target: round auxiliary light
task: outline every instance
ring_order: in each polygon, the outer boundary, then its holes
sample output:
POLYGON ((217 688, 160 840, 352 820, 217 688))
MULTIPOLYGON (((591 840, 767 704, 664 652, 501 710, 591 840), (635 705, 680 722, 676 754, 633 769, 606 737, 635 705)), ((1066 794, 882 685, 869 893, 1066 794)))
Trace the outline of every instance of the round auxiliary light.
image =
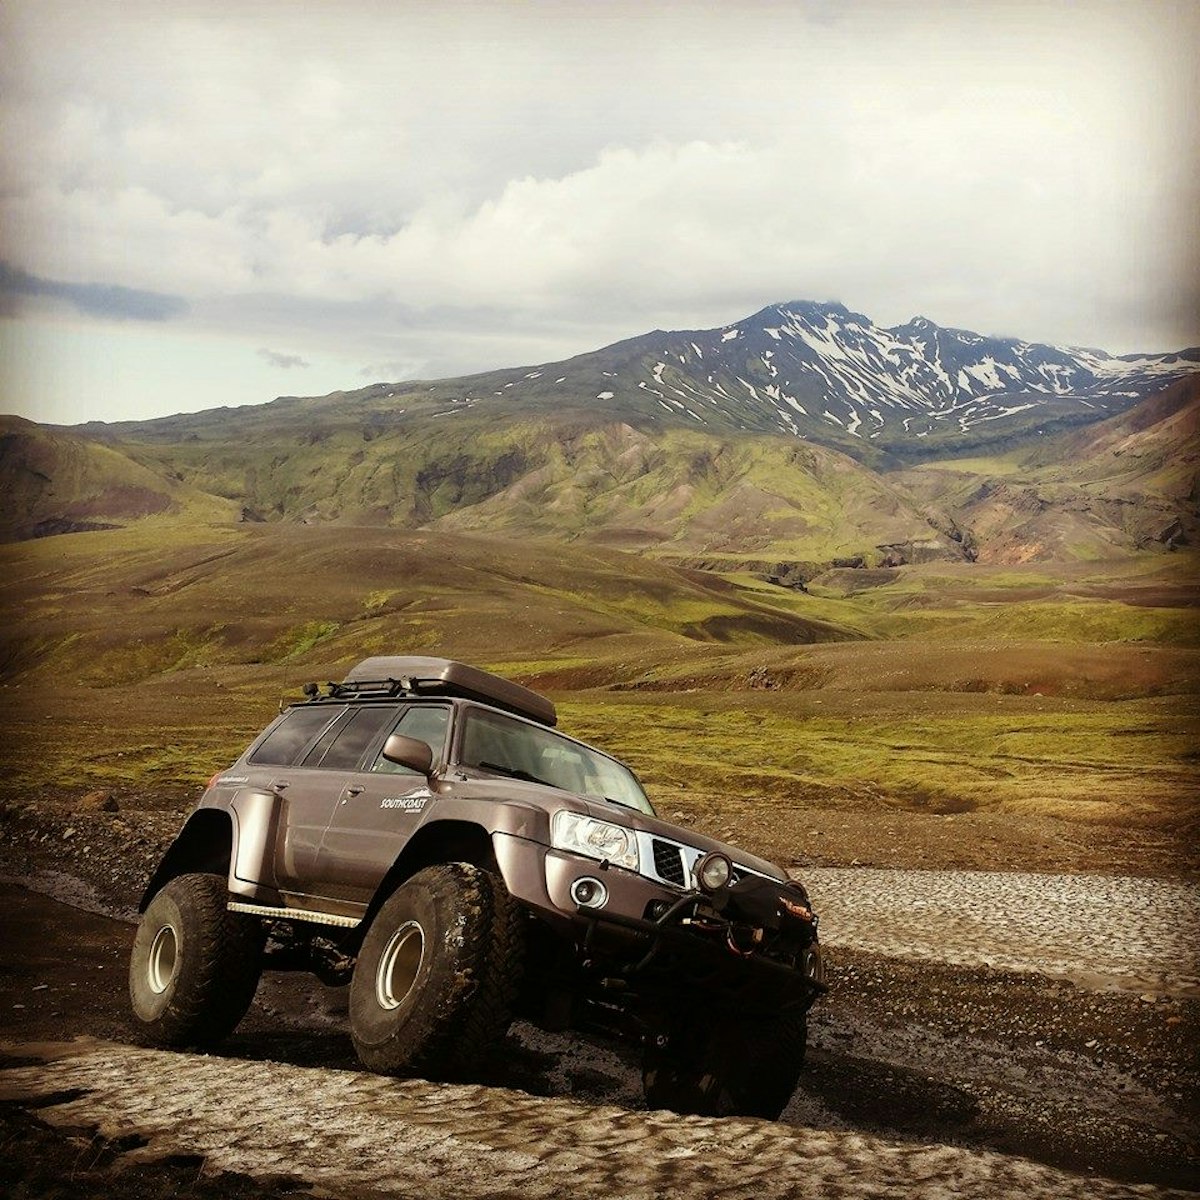
POLYGON ((577 905, 583 908, 599 909, 607 903, 608 893, 606 886, 599 880, 592 877, 583 877, 578 879, 571 885, 570 892, 571 897, 577 905))
POLYGON ((729 858, 722 853, 714 851, 700 859, 695 868, 695 878, 700 888, 707 892, 713 892, 727 885, 732 877, 732 864, 729 858))

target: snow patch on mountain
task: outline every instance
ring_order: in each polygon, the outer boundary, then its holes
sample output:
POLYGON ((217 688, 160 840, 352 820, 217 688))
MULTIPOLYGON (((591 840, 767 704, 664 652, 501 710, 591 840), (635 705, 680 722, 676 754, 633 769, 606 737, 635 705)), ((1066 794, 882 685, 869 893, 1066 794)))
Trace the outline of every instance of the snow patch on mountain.
POLYGON ((825 441, 852 452, 867 439, 884 450, 900 452, 918 439, 934 437, 940 453, 952 453, 956 444, 975 445, 1073 423, 1098 420, 1128 408, 1140 398, 1200 369, 1200 350, 1118 357, 1097 349, 1055 346, 943 327, 920 315, 899 326, 884 327, 840 304, 797 301, 769 307, 731 326, 675 333, 657 331, 565 361, 486 376, 493 394, 557 406, 582 397, 629 405, 631 413, 659 419, 663 411, 713 427, 770 432, 825 441))

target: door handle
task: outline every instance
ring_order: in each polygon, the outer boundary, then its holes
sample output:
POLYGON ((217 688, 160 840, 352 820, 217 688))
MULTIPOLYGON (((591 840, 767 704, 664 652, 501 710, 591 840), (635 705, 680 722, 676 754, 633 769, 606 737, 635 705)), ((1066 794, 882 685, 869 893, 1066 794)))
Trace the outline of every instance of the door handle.
POLYGON ((283 781, 277 780, 272 783, 272 789, 278 792, 290 787, 290 782, 285 780, 283 781))
POLYGON ((346 795, 351 796, 355 796, 359 794, 364 790, 363 786, 357 785, 345 788, 346 795))

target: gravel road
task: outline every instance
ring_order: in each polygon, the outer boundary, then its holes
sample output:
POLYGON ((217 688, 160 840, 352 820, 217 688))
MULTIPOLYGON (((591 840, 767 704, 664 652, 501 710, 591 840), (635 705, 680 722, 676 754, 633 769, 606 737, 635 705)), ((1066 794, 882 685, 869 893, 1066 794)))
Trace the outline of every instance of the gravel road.
POLYGON ((1118 988, 1164 996, 1200 996, 1200 889, 1181 881, 1110 876, 986 872, 808 868, 799 873, 820 915, 822 941, 829 947, 844 946, 876 953, 958 965, 1036 972, 1062 977, 1088 989, 1118 988))
POLYGON ((376 1078, 357 1070, 345 1028, 345 992, 297 975, 268 975, 248 1017, 218 1057, 137 1049, 124 985, 130 926, 110 917, 125 914, 124 891, 106 891, 110 857, 94 875, 100 891, 48 863, 31 874, 15 854, 13 878, 0 886, 6 924, 0 947, 0 1084, 0 1168, 0 1194, 60 1195, 58 1178, 81 1200, 156 1200, 166 1194, 275 1200, 308 1192, 338 1197, 537 1197, 602 1194, 614 1200, 726 1197, 1043 1197, 1187 1196, 1200 1181, 1200 1088, 1194 1059, 1200 1007, 1196 989, 1197 899, 1183 882, 1098 876, 811 868, 801 873, 821 914, 834 989, 813 1013, 809 1066, 782 1122, 710 1121, 644 1111, 635 1053, 517 1025, 489 1086, 456 1087, 376 1078))
MULTIPOLYGON (((1159 996, 1200 997, 1200 887, 1178 880, 1098 875, 809 867, 795 873, 805 884, 820 915, 822 944, 913 960, 1059 976, 1087 990, 1120 989, 1159 996)), ((133 920, 137 912, 105 903, 91 887, 66 872, 48 870, 22 882, 77 908, 133 920)))
POLYGON ((603 1195, 612 1200, 707 1200, 770 1200, 787 1197, 866 1197, 987 1198, 1020 1194, 1029 1200, 1186 1196, 1181 1192, 1083 1177, 1020 1158, 947 1145, 892 1140, 855 1133, 808 1130, 753 1120, 710 1120, 535 1097, 504 1089, 395 1080, 354 1072, 159 1052, 94 1041, 40 1049, 47 1061, 6 1071, 0 1081, 0 1101, 60 1096, 38 1110, 44 1121, 68 1127, 95 1127, 103 1137, 143 1143, 125 1156, 203 1155, 207 1170, 244 1172, 255 1177, 300 1179, 332 1194, 438 1198, 507 1197, 542 1200, 570 1195, 603 1195))

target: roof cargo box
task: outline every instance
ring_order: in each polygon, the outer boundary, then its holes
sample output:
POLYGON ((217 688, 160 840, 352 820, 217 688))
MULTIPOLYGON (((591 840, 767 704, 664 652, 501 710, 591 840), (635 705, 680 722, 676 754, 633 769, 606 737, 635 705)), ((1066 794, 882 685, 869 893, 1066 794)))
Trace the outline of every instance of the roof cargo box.
POLYGON ((430 657, 402 656, 375 656, 360 661, 346 676, 342 689, 351 692, 400 687, 402 691, 410 693, 451 695, 480 701, 521 715, 548 726, 555 726, 557 718, 554 703, 529 689, 490 673, 456 661, 430 657))

